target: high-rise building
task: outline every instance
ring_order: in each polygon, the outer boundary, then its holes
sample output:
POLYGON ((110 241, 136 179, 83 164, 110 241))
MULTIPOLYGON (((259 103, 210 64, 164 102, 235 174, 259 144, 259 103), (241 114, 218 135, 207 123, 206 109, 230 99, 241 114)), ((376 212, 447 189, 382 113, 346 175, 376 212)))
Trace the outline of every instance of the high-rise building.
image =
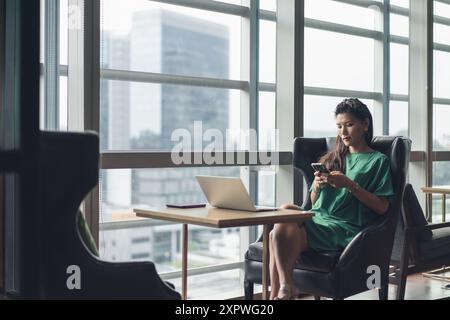
MULTIPOLYGON (((131 69, 146 72, 222 78, 227 78, 229 73, 229 39, 228 30, 225 26, 165 10, 153 10, 134 13, 131 35, 131 69)), ((140 147, 170 151, 175 144, 170 138, 175 129, 188 129, 192 134, 195 121, 202 121, 203 131, 214 127, 225 134, 229 121, 229 94, 228 90, 190 86, 152 84, 148 85, 133 86, 131 92, 131 115, 133 126, 132 131, 133 141, 140 147)), ((194 176, 198 169, 184 169, 182 170, 145 170, 133 172, 133 203, 150 204, 160 206, 168 202, 195 202, 204 201, 203 196, 198 188, 194 176)), ((233 168, 228 170, 230 174, 237 174, 237 169, 233 168)), ((218 172, 213 167, 211 173, 218 172)))

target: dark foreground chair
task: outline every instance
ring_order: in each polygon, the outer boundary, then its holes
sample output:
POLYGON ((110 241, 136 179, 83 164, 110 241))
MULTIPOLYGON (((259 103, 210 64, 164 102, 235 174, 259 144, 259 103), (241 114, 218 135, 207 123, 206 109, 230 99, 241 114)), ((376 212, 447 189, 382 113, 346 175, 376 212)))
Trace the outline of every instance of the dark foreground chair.
MULTIPOLYGON (((369 290, 367 281, 372 272, 369 266, 378 266, 381 270, 379 299, 388 299, 388 287, 389 265, 392 249, 395 230, 399 213, 401 209, 407 169, 409 160, 410 140, 400 137, 374 137, 372 144, 373 148, 387 155, 390 159, 392 180, 395 193, 395 197, 386 214, 380 218, 378 222, 368 227, 356 235, 343 252, 318 253, 311 251, 303 253, 299 258, 294 270, 294 277, 295 285, 303 292, 311 294, 318 298, 322 296, 339 300, 369 290)), ((301 174, 304 178, 309 189, 313 180, 313 170, 309 164, 315 161, 324 153, 334 147, 334 139, 316 138, 296 138, 294 142, 294 156, 293 163, 296 174, 295 179, 299 179, 301 174)), ((253 299, 253 283, 261 283, 262 259, 262 247, 261 238, 256 242, 251 244, 245 256, 245 278, 244 282, 246 299, 253 299)), ((302 206, 304 210, 311 209, 310 197, 308 193, 302 206)))
POLYGON ((405 188, 404 199, 404 212, 398 224, 396 232, 391 262, 396 268, 395 272, 390 276, 390 282, 397 285, 397 299, 403 300, 405 292, 407 276, 414 273, 428 271, 450 265, 450 222, 429 224, 426 220, 422 209, 413 188, 411 184, 407 184, 405 188))
POLYGON ((103 261, 92 255, 82 240, 77 226, 76 219, 80 204, 91 189, 98 184, 99 145, 97 135, 92 133, 77 133, 43 132, 41 138, 40 175, 41 179, 40 196, 42 200, 42 216, 40 228, 42 243, 42 251, 39 268, 42 274, 40 283, 39 298, 44 299, 181 299, 180 294, 172 289, 169 285, 160 279, 152 262, 111 263, 103 261), (77 283, 76 276, 77 271, 79 276, 79 288, 73 286, 77 283))

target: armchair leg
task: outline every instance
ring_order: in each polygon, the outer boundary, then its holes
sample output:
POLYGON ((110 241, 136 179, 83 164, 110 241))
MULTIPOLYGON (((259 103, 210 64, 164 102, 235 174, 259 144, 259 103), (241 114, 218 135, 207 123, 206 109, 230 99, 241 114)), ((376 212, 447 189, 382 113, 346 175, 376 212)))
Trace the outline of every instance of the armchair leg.
POLYGON ((404 300, 405 291, 408 272, 409 266, 409 252, 412 242, 411 237, 411 233, 406 230, 403 247, 400 262, 400 267, 397 275, 396 272, 397 284, 397 291, 396 300, 404 300))
POLYGON ((388 300, 388 285, 387 283, 383 285, 378 289, 379 291, 379 299, 382 300, 388 300))
POLYGON ((398 277, 399 277, 397 285, 397 292, 396 299, 399 300, 404 300, 405 291, 406 287, 407 274, 406 270, 402 267, 400 270, 398 277))
POLYGON ((244 284, 245 300, 253 300, 254 292, 254 283, 247 280, 246 281, 245 279, 244 284))

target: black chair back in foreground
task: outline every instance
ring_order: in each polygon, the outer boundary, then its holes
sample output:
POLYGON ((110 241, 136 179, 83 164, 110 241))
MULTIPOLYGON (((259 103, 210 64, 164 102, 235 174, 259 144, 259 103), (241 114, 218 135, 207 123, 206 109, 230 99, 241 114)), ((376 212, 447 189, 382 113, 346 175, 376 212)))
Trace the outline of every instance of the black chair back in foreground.
POLYGON ((39 299, 181 299, 180 294, 171 288, 168 284, 161 280, 152 262, 133 262, 113 263, 100 260, 90 252, 82 240, 76 221, 80 204, 89 192, 97 185, 99 176, 99 145, 98 136, 94 133, 41 132, 40 179, 40 197, 42 205, 42 215, 39 226, 42 243, 39 265, 41 275, 39 299), (77 273, 79 278, 71 277, 77 273))

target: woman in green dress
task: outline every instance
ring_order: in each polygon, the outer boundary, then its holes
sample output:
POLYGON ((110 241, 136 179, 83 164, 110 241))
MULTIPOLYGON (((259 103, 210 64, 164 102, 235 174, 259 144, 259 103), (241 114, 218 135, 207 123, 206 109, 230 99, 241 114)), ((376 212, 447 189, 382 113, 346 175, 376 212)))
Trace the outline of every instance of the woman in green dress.
MULTIPOLYGON (((358 232, 371 223, 379 216, 387 212, 391 198, 394 194, 390 173, 390 166, 388 157, 380 152, 373 150, 370 146, 373 135, 373 123, 371 114, 367 106, 357 99, 352 98, 343 100, 336 108, 335 113, 338 134, 335 149, 322 156, 318 161, 324 164, 331 173, 323 174, 317 171, 314 173, 315 179, 311 187, 312 211, 316 213, 313 219, 302 224, 290 223, 276 224, 270 234, 270 255, 271 299, 292 299, 299 295, 299 290, 294 286, 293 277, 293 271, 297 258, 303 251, 312 250, 319 252, 336 251, 342 251, 358 232)), ((281 208, 292 209, 300 209, 295 204, 285 204, 281 208)))

